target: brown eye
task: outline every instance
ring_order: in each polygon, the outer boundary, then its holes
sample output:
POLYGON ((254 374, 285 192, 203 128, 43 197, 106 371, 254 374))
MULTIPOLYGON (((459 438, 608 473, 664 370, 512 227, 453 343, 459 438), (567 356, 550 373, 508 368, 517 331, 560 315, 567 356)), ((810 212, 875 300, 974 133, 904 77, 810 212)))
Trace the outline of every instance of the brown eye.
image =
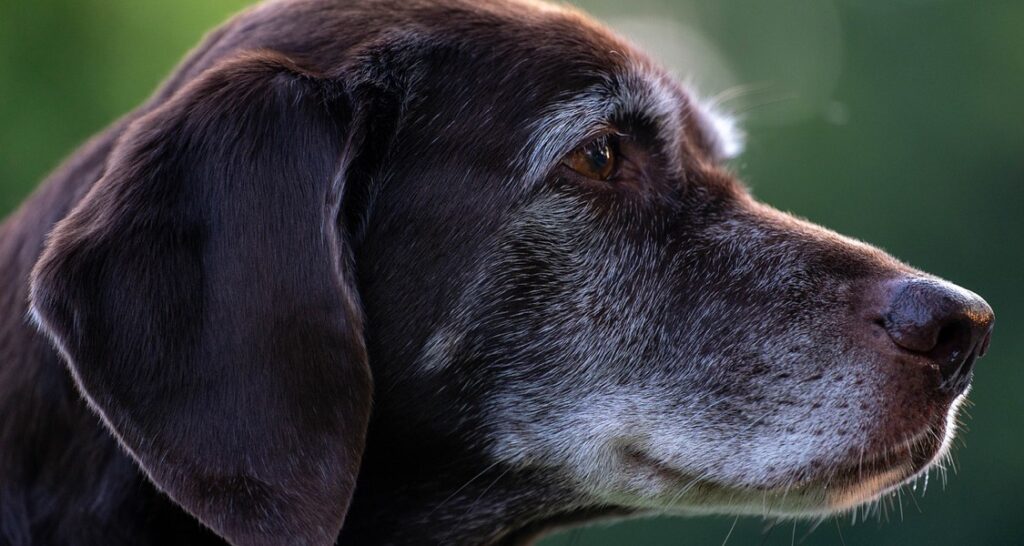
POLYGON ((563 162, 568 167, 582 175, 595 180, 606 181, 615 174, 618 160, 617 151, 614 143, 606 135, 593 140, 570 153, 563 162))

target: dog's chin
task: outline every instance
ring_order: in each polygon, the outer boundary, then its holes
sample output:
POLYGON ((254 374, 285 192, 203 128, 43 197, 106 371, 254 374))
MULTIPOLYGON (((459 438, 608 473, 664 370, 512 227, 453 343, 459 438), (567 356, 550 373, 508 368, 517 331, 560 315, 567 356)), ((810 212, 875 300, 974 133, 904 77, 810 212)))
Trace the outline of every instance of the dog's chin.
POLYGON ((836 461, 829 466, 811 471, 799 471, 787 476, 778 477, 772 484, 731 483, 690 473, 653 458, 640 451, 628 450, 624 453, 625 465, 638 478, 633 482, 646 481, 655 492, 642 500, 632 497, 632 508, 660 513, 753 515, 785 518, 820 517, 850 510, 874 500, 920 478, 947 455, 955 432, 957 410, 965 395, 960 395, 952 404, 944 417, 916 432, 903 441, 876 452, 836 461))

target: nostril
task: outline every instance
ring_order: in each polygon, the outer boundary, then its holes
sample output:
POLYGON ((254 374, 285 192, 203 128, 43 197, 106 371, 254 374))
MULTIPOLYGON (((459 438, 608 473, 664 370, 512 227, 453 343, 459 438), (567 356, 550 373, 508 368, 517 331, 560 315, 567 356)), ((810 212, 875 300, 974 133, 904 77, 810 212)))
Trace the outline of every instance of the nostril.
POLYGON ((959 353, 969 343, 970 331, 970 326, 961 320, 954 320, 942 326, 938 332, 932 352, 938 352, 935 356, 942 358, 959 353))
POLYGON ((935 346, 927 353, 939 366, 944 377, 955 373, 955 369, 963 363, 968 353, 975 349, 969 324, 962 320, 953 320, 942 326, 938 333, 935 346))
POLYGON ((991 308, 977 295, 945 282, 927 279, 912 279, 895 282, 890 292, 889 305, 882 324, 893 343, 905 350, 925 356, 935 364, 941 373, 943 390, 961 392, 969 382, 975 360, 987 350, 993 318, 991 308))
POLYGON ((982 341, 976 355, 980 358, 983 357, 987 354, 988 350, 991 340, 991 327, 990 327, 982 341))

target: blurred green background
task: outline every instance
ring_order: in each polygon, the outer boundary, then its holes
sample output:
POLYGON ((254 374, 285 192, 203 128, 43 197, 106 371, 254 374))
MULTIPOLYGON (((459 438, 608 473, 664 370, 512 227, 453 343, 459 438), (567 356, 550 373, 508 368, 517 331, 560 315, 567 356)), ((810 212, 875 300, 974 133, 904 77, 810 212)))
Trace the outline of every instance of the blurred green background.
MULTIPOLYGON (((903 495, 901 512, 894 504, 887 516, 853 524, 848 517, 826 521, 809 535, 810 525, 740 518, 727 543, 733 544, 842 544, 881 545, 1024 544, 1024 365, 1024 251, 1024 2, 951 0, 634 0, 630 1, 592 0, 578 3, 643 45, 685 79, 741 116, 749 136, 748 150, 734 165, 760 198, 780 207, 878 245, 914 265, 969 287, 989 299, 998 317, 992 350, 979 367, 966 422, 956 454, 957 470, 944 489, 934 477, 926 495, 903 495)), ((96 131, 140 103, 204 32, 250 2, 198 0, 10 0, 0 3, 0 215, 10 212, 58 161, 96 131)), ((550 538, 544 545, 720 545, 735 522, 733 517, 642 520, 569 532, 550 538)))

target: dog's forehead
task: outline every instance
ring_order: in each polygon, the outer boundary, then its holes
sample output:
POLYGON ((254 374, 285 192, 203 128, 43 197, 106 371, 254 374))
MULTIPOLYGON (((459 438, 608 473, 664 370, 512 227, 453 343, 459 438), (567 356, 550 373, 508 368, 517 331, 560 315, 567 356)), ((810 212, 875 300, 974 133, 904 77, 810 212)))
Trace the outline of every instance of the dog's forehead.
POLYGON ((480 157, 506 156, 510 142, 514 152, 510 167, 530 180, 537 180, 565 154, 600 132, 617 129, 616 122, 640 121, 654 130, 670 171, 681 169, 684 157, 691 155, 714 161, 736 156, 741 146, 735 123, 699 98, 642 51, 599 22, 572 7, 531 0, 471 3, 460 0, 424 4, 414 3, 405 7, 417 24, 398 34, 431 71, 417 82, 428 87, 424 111, 439 111, 423 129, 444 135, 440 137, 447 145, 465 148, 470 141, 480 157))
POLYGON ((544 97, 538 108, 527 117, 528 135, 519 158, 534 169, 542 169, 592 136, 614 127, 615 120, 640 120, 654 128, 667 158, 678 160, 681 152, 703 155, 712 161, 728 159, 739 154, 743 146, 743 136, 734 119, 684 85, 643 52, 602 24, 571 8, 527 0, 517 5, 528 10, 531 16, 510 19, 507 23, 514 28, 511 43, 503 43, 495 49, 507 51, 511 67, 528 75, 525 84, 537 96, 544 97))

